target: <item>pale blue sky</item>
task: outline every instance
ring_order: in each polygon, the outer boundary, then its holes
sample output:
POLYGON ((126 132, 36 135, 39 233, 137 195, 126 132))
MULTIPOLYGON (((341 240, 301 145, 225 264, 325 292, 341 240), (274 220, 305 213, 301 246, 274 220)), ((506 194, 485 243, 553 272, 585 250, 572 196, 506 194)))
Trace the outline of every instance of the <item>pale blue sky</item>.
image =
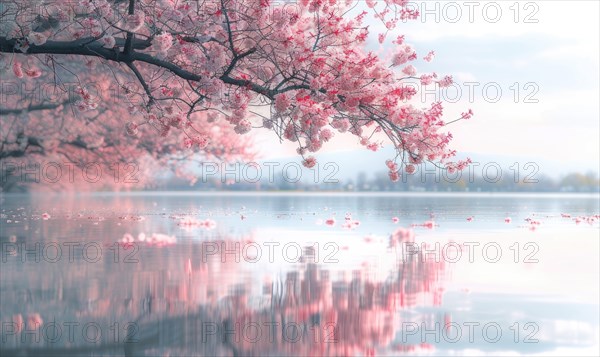
MULTIPOLYGON (((421 57, 431 50, 435 50, 436 58, 431 64, 420 60, 414 63, 418 71, 452 75, 462 91, 461 99, 445 105, 447 118, 456 117, 467 108, 472 108, 476 115, 472 120, 453 124, 454 148, 469 155, 476 161, 535 161, 540 163, 540 173, 557 177, 571 171, 600 171, 599 53, 600 49, 599 1, 521 1, 515 6, 516 1, 476 2, 471 22, 469 18, 469 7, 462 2, 436 1, 419 1, 412 4, 434 11, 437 2, 439 8, 437 22, 435 12, 426 14, 424 23, 419 20, 402 24, 390 34, 383 47, 376 42, 376 35, 383 26, 373 22, 370 28, 373 35, 368 45, 370 49, 386 55, 394 45, 390 41, 400 34, 405 34, 406 41, 416 49, 421 57), (471 103, 466 82, 476 82, 471 103), (490 102, 496 94, 495 88, 500 88, 502 93, 497 102, 490 102), (458 8, 462 13, 461 19, 453 24, 458 8), (519 83, 519 92, 516 104, 514 83, 519 83), (502 11, 497 22, 492 22, 498 8, 502 11), (488 84, 488 101, 481 88, 488 84), (525 103, 527 94, 533 94, 528 98, 538 103, 525 103), (519 10, 517 23, 515 19, 517 6, 519 10)), ((380 161, 392 151, 389 146, 381 153, 365 152, 357 155, 353 137, 341 139, 339 134, 322 152, 329 161, 351 155, 356 163, 366 171, 386 169, 380 161)), ((285 144, 282 148, 273 136, 260 134, 258 140, 264 148, 265 158, 291 159, 294 155, 294 146, 285 144)), ((455 89, 447 91, 449 99, 456 97, 455 89)), ((427 103, 435 98, 430 94, 427 103)))

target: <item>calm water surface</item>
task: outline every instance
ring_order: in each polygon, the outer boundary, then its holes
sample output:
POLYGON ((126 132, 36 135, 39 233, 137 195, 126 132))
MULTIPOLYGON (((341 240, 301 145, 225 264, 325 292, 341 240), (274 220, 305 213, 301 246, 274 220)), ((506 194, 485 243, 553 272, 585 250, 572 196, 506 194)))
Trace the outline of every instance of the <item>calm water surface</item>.
POLYGON ((577 195, 406 194, 402 195, 213 194, 161 193, 153 194, 1 195, 0 238, 2 257, 0 275, 1 355, 74 356, 185 356, 456 355, 505 354, 530 355, 599 354, 599 196, 577 195))

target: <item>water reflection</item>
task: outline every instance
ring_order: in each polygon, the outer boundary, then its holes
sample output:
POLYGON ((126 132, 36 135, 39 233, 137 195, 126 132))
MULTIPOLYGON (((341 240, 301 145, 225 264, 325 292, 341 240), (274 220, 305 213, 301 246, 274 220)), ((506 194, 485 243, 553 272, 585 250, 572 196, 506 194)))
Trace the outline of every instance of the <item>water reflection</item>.
MULTIPOLYGON (((337 212, 336 221, 343 221, 347 211, 331 208, 320 212, 303 203, 303 211, 290 208, 290 202, 270 202, 263 207, 227 202, 212 211, 192 205, 181 208, 180 200, 171 200, 169 206, 153 200, 103 199, 72 201, 59 206, 52 200, 11 200, 2 210, 0 293, 1 355, 76 356, 108 355, 143 356, 324 356, 467 352, 472 349, 531 353, 597 344, 598 304, 551 302, 551 294, 524 298, 518 278, 534 276, 531 271, 556 279, 544 284, 571 289, 559 277, 577 272, 582 284, 592 285, 597 279, 597 260, 589 260, 586 272, 563 260, 543 259, 549 251, 559 257, 568 256, 559 241, 543 232, 548 218, 537 232, 513 227, 509 234, 503 233, 505 252, 515 245, 509 238, 523 244, 532 239, 559 247, 542 246, 539 265, 510 264, 503 264, 505 283, 502 271, 491 271, 490 264, 458 266, 424 256, 425 252, 397 255, 401 244, 450 239, 486 242, 485 229, 469 233, 466 228, 451 237, 443 230, 446 225, 459 223, 436 211, 438 230, 418 226, 411 230, 409 225, 431 219, 431 201, 425 201, 412 211, 423 213, 401 227, 387 217, 368 217, 369 211, 356 210, 351 217, 362 217, 361 227, 351 230, 313 223, 319 219, 326 220, 337 212), (505 337, 497 343, 459 341, 447 342, 452 324, 465 325, 474 322, 495 321, 501 323, 505 337), (302 256, 292 262, 270 261, 264 250, 267 241, 299 241, 302 256), (458 280, 475 290, 474 282, 466 278, 490 271, 484 297, 468 294, 455 286, 458 280), (339 242, 340 249, 349 248, 336 264, 324 263, 323 243, 329 240, 339 242), (515 345, 513 332, 519 328, 519 343, 533 331, 524 325, 533 321, 541 332, 532 336, 542 342, 515 345), (441 326, 441 342, 413 331, 422 326, 441 326), (489 287, 510 287, 510 299, 489 287), (264 248, 260 259, 252 249, 244 249, 256 245, 264 248), (288 226, 273 236, 267 228, 288 226), (514 229, 528 235, 525 241, 515 235, 514 229), (293 233, 310 237, 305 241, 297 240, 293 233), (564 311, 564 316, 553 315, 554 311, 564 311)), ((583 226, 571 222, 567 232, 589 232, 587 237, 597 235, 597 226, 583 226)), ((500 206, 495 218, 503 228, 507 207, 500 206)), ((475 212, 473 223, 460 216, 460 225, 476 225, 483 212, 475 212)), ((531 213, 511 212, 511 216, 521 221, 531 213)), ((439 212, 466 209, 442 205, 439 212)), ((532 279, 522 281, 524 285, 540 284, 532 279)), ((324 208, 320 200, 311 206, 324 208)), ((585 240, 586 247, 599 243, 585 240)), ((581 294, 594 297, 593 290, 581 294)), ((598 211, 584 210, 589 215, 598 211)), ((573 255, 576 261, 584 256, 573 255)))
MULTIPOLYGON (((248 239, 193 242, 167 246, 144 245, 139 243, 102 246, 103 258, 95 263, 89 263, 97 257, 73 247, 72 262, 67 259, 55 259, 56 254, 49 251, 34 257, 33 244, 26 244, 21 236, 13 244, 20 248, 16 254, 7 256, 3 271, 2 321, 11 321, 17 326, 12 335, 7 324, 2 348, 7 352, 25 351, 29 353, 73 353, 78 355, 111 349, 129 355, 273 355, 341 355, 368 354, 391 343, 399 327, 397 311, 414 305, 419 301, 434 305, 440 305, 444 264, 439 262, 420 262, 417 256, 399 263, 384 282, 370 279, 365 269, 352 269, 348 279, 335 278, 320 264, 313 263, 316 259, 313 247, 307 247, 300 262, 281 279, 276 272, 258 284, 246 261, 235 262, 235 255, 207 254, 202 250, 215 244, 234 252, 235 243, 248 243, 248 239), (34 314, 41 314, 38 329, 32 321, 21 322, 18 317, 34 314), (63 331, 59 337, 55 324, 63 331), (137 255, 125 258, 137 250, 137 255), (9 319, 8 312, 15 312, 9 319)), ((57 241, 64 254, 68 254, 64 247, 75 246, 75 241, 57 241)))

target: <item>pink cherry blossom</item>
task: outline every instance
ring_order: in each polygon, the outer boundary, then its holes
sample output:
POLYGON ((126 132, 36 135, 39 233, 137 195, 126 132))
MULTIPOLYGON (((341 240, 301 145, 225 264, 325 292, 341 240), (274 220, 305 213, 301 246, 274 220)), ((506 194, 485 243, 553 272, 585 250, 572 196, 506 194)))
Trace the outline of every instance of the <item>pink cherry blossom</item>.
POLYGON ((407 45, 402 45, 393 57, 392 60, 392 65, 395 66, 401 65, 409 61, 415 60, 416 58, 416 53, 412 48, 411 46, 407 45))
POLYGON ((116 45, 116 41, 114 37, 112 36, 106 35, 100 39, 100 42, 102 42, 103 46, 107 48, 112 48, 116 45))
POLYGON ((386 165, 390 171, 397 171, 398 169, 398 165, 394 162, 391 160, 386 160, 386 165))
POLYGON ((448 87, 453 84, 453 80, 451 76, 446 76, 439 80, 437 82, 441 89, 442 88, 448 87))
POLYGON ((407 66, 403 68, 402 72, 408 76, 415 76, 417 72, 416 68, 412 65, 407 65, 407 66))
POLYGON ((123 25, 128 31, 135 32, 141 29, 144 24, 145 17, 143 13, 139 12, 136 13, 132 15, 127 15, 125 18, 124 25, 123 25))
MULTIPOLYGON (((450 171, 462 170, 471 163, 468 159, 455 161, 456 153, 450 146, 452 135, 446 130, 440 104, 418 106, 409 104, 420 90, 404 83, 405 77, 417 77, 417 70, 410 62, 420 57, 402 34, 394 34, 392 55, 386 56, 369 51, 364 42, 372 36, 383 43, 389 31, 400 28, 400 22, 417 18, 420 14, 405 0, 369 1, 359 13, 353 13, 353 2, 338 0, 303 0, 295 4, 297 11, 270 11, 269 1, 241 0, 212 3, 208 12, 204 2, 161 1, 128 3, 93 0, 75 8, 68 2, 57 2, 47 10, 55 23, 51 26, 33 26, 30 22, 39 15, 25 0, 11 0, 14 4, 13 25, 1 35, 3 44, 0 55, 12 65, 12 76, 30 88, 53 82, 52 91, 72 95, 57 79, 64 71, 82 83, 73 100, 48 107, 47 103, 28 103, 28 120, 19 122, 1 142, 5 149, 25 164, 41 153, 32 146, 20 148, 16 137, 19 132, 55 145, 43 149, 43 155, 59 159, 76 157, 82 160, 108 162, 138 159, 147 163, 143 180, 151 180, 154 171, 167 169, 193 182, 196 178, 189 161, 213 159, 232 161, 254 158, 257 149, 250 133, 253 122, 282 141, 291 141, 300 155, 317 152, 331 144, 334 131, 356 138, 368 150, 376 151, 389 144, 396 153, 394 166, 388 166, 390 180, 399 181, 401 167, 433 160, 450 171), (369 33, 373 19, 384 26, 384 33, 369 33), (87 91, 85 84, 93 83, 101 90, 87 91)), ((418 76, 423 85, 437 83, 442 87, 452 86, 452 78, 431 73, 418 76)), ((20 114, 23 104, 13 100, 13 112, 20 114)), ((423 59, 430 62, 435 55, 432 50, 423 59)), ((471 110, 462 114, 461 119, 471 119, 471 110)), ((312 159, 305 159, 305 165, 312 167, 312 159)))
POLYGON ((330 129, 324 128, 326 129, 321 130, 320 135, 320 140, 324 142, 328 142, 334 135, 334 134, 330 129))
POLYGON ((433 59, 435 55, 435 52, 434 51, 430 51, 425 57, 422 58, 427 62, 431 62, 433 59))
POLYGON ((275 109, 278 113, 282 113, 286 111, 289 107, 291 103, 290 99, 288 98, 286 94, 280 94, 276 96, 275 101, 275 109))
POLYGON ((35 78, 40 77, 42 73, 41 70, 33 68, 30 68, 30 69, 23 70, 27 76, 31 78, 35 78))
POLYGON ((204 149, 209 145, 210 141, 209 137, 204 135, 203 135, 196 137, 195 142, 198 146, 199 149, 204 149))
POLYGON ((17 61, 14 61, 12 67, 14 75, 18 78, 23 78, 24 75, 23 72, 21 63, 17 61))
POLYGON ((248 120, 244 119, 243 119, 234 127, 234 131, 238 134, 245 134, 249 132, 252 129, 251 124, 248 120))
POLYGON ((469 119, 473 116, 473 112, 470 108, 467 112, 463 112, 461 115, 461 118, 464 119, 469 119))
POLYGON ((35 44, 33 45, 40 46, 47 42, 47 36, 41 33, 37 32, 30 32, 28 36, 27 37, 30 43, 35 44))
POLYGON ((305 167, 310 168, 314 167, 315 166, 317 162, 315 158, 312 156, 310 156, 306 158, 302 163, 305 167))
POLYGON ((173 37, 170 33, 166 32, 159 35, 157 35, 154 39, 153 44, 156 50, 164 54, 172 47, 173 43, 173 37))

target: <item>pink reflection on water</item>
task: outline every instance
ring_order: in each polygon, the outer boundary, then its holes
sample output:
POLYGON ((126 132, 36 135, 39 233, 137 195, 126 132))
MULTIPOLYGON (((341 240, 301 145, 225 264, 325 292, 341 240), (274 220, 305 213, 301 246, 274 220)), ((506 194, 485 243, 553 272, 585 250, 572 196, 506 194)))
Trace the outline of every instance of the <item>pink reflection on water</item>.
MULTIPOLYGON (((191 217, 182 217, 177 224, 177 225, 187 230, 190 230, 194 228, 200 228, 208 230, 214 229, 217 225, 215 221, 211 219, 199 220, 195 218, 191 217)), ((172 217, 175 218, 177 217, 172 217)))
POLYGON ((420 224, 412 224, 412 227, 423 227, 428 229, 432 229, 438 226, 433 220, 428 220, 430 221, 425 221, 424 223, 420 224))
MULTIPOLYGON (((24 308, 37 306, 41 312, 29 315, 26 319, 12 318, 18 326, 43 324, 43 320, 67 318, 56 314, 57 309, 81 321, 85 319, 110 326, 111 321, 136 321, 142 336, 151 333, 158 336, 131 347, 139 351, 159 350, 176 355, 226 355, 234 351, 238 355, 376 355, 378 350, 392 345, 401 323, 396 312, 419 305, 439 306, 442 301, 442 277, 446 268, 442 262, 422 261, 416 256, 397 264, 385 280, 372 278, 367 266, 349 269, 350 277, 334 277, 327 266, 312 263, 315 252, 313 247, 305 247, 301 262, 285 273, 269 272, 258 293, 252 266, 216 255, 203 256, 205 247, 213 243, 231 250, 236 243, 245 244, 256 241, 253 236, 200 242, 182 241, 161 233, 131 235, 127 232, 119 242, 124 245, 138 244, 151 249, 140 249, 139 264, 92 266, 103 276, 102 281, 88 279, 96 274, 92 271, 82 275, 78 266, 65 266, 49 277, 66 276, 70 284, 77 287, 69 301, 56 297, 45 309, 39 303, 24 308), (292 323, 307 332, 298 341, 292 342, 280 333, 274 334, 273 340, 264 338, 252 343, 248 339, 226 340, 225 327, 241 328, 250 324, 292 323), (216 324, 221 330, 216 332, 214 344, 201 344, 202 333, 196 328, 206 322, 216 324), (85 303, 72 303, 74 299, 85 303), (262 303, 256 305, 257 297, 262 303)), ((390 238, 397 242, 414 242, 413 230, 400 228, 390 238)), ((50 280, 45 284, 39 281, 34 284, 63 292, 60 280, 50 280)), ((83 340, 65 347, 81 346, 93 350, 99 346, 87 346, 83 340)), ((424 348, 420 346, 403 345, 406 350, 424 348)), ((31 275, 32 282, 41 279, 31 275)))
POLYGON ((233 344, 241 355, 254 355, 276 351, 286 355, 373 355, 376 349, 389 345, 393 340, 400 322, 395 311, 415 305, 423 296, 429 296, 428 300, 433 306, 441 304, 442 288, 439 284, 439 279, 444 269, 444 264, 432 262, 421 264, 415 259, 399 266, 401 270, 393 274, 391 278, 383 282, 369 279, 366 270, 355 270, 350 280, 331 280, 329 272, 315 264, 309 264, 296 271, 288 272, 284 282, 268 284, 264 289, 270 301, 269 308, 256 310, 249 307, 247 294, 241 293, 231 300, 234 304, 233 314, 227 317, 233 326, 242 325, 251 321, 258 323, 274 323, 293 322, 301 326, 316 325, 321 326, 313 330, 314 335, 295 344, 276 334, 274 342, 262 341, 253 344, 243 340, 233 344), (327 338, 335 338, 336 343, 330 343, 327 338), (325 326, 332 326, 332 331, 327 330, 325 326))
POLYGON ((153 233, 147 237, 145 233, 139 233, 136 240, 132 234, 126 233, 118 242, 122 244, 125 247, 133 246, 134 244, 139 243, 148 245, 153 246, 161 246, 172 245, 176 243, 176 239, 175 236, 170 236, 165 234, 159 233, 153 233))

